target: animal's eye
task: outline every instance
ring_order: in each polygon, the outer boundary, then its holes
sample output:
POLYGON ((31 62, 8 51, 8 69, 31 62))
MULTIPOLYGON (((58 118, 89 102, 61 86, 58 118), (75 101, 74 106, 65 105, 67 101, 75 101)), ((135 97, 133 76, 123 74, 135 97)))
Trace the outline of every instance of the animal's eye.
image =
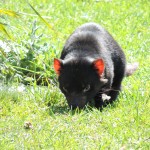
POLYGON ((83 92, 86 92, 90 90, 90 85, 87 85, 83 90, 83 92))
POLYGON ((63 89, 65 92, 69 92, 68 91, 64 86, 63 89))

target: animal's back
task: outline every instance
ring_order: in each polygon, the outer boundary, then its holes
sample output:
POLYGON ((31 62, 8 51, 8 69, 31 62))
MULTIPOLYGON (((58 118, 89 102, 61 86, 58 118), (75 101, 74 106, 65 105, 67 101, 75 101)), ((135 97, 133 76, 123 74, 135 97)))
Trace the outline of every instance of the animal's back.
POLYGON ((108 31, 107 31, 102 27, 98 24, 94 23, 88 23, 84 24, 78 28, 77 28, 73 34, 77 34, 79 33, 84 34, 84 32, 93 34, 96 38, 101 48, 98 50, 102 51, 106 51, 101 53, 104 54, 104 59, 108 59, 110 62, 110 59, 112 60, 114 69, 114 78, 117 78, 113 80, 117 80, 120 76, 124 76, 125 75, 126 63, 126 59, 123 51, 119 45, 109 33, 108 31), (111 55, 111 59, 110 57, 109 59, 109 55, 111 55))
POLYGON ((98 24, 94 23, 86 23, 77 28, 71 35, 67 40, 61 55, 61 59, 64 59, 71 58, 71 56, 79 57, 79 58, 83 57, 87 57, 95 59, 100 58, 102 58, 104 60, 107 67, 106 68, 108 73, 112 74, 112 79, 114 76, 114 80, 122 80, 123 76, 125 75, 126 61, 125 56, 121 48, 111 35, 102 27, 98 24))

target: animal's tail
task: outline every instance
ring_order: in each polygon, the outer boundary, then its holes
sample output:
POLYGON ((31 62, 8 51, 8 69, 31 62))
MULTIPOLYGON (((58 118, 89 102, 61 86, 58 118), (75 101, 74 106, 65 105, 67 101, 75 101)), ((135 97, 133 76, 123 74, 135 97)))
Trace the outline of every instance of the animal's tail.
POLYGON ((132 75, 138 68, 139 64, 140 63, 136 62, 132 64, 128 64, 126 68, 126 72, 125 76, 127 77, 132 75))

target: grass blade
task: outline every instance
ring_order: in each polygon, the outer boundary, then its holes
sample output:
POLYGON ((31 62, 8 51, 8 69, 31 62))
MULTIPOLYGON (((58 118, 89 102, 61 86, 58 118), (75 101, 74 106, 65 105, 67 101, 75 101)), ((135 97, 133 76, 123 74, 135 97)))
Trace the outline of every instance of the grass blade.
POLYGON ((39 17, 46 25, 49 29, 52 29, 52 25, 51 25, 40 15, 32 5, 28 2, 29 5, 32 9, 39 17))
POLYGON ((7 31, 2 23, 0 23, 0 31, 1 31, 7 35, 10 39, 12 39, 8 32, 7 31))
POLYGON ((5 14, 9 16, 15 17, 19 17, 19 14, 14 11, 10 10, 0 9, 0 14, 5 14))

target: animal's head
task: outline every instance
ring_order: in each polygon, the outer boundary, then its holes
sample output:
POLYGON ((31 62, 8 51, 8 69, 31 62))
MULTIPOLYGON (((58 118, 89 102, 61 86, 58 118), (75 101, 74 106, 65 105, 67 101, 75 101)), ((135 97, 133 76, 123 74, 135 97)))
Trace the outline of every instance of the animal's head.
POLYGON ((103 76, 105 68, 104 61, 101 59, 94 60, 92 61, 88 59, 80 59, 82 60, 76 59, 63 60, 59 59, 54 59, 54 69, 57 75, 58 75, 59 85, 60 88, 62 92, 65 96, 67 100, 68 104, 71 108, 77 108, 75 107, 83 108, 88 102, 94 98, 99 91, 105 84, 107 81, 107 80, 103 78, 103 76))

